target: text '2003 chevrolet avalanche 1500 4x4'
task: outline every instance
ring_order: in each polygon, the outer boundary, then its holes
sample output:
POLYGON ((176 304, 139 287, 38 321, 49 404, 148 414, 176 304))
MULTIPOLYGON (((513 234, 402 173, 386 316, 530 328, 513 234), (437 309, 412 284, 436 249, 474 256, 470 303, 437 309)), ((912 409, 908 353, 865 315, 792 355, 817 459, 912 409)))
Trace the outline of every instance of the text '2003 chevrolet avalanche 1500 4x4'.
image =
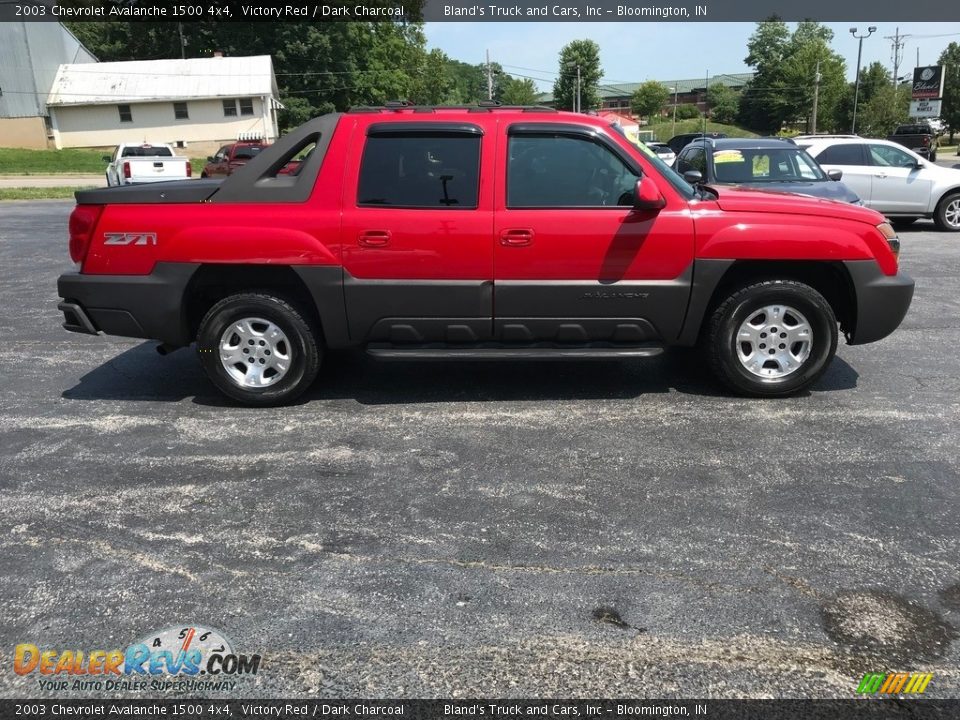
POLYGON ((808 387, 823 373, 836 352, 839 326, 851 344, 881 340, 899 325, 912 301, 913 281, 898 272, 899 240, 878 212, 837 202, 763 191, 693 186, 599 118, 541 108, 434 108, 397 105, 324 115, 293 131, 225 180, 79 192, 70 221, 70 252, 80 270, 61 276, 58 287, 67 330, 157 339, 163 351, 197 342, 201 364, 215 385, 228 396, 253 406, 289 402, 314 382, 324 350, 357 346, 388 359, 527 359, 630 358, 656 355, 668 346, 699 346, 720 379, 738 393, 781 397, 808 387), (306 158, 290 173, 281 172, 294 157, 306 158))

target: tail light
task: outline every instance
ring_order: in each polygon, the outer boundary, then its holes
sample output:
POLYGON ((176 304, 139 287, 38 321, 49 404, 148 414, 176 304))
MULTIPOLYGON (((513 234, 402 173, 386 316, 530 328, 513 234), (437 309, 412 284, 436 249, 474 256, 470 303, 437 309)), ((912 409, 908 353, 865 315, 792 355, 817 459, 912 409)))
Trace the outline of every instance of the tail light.
POLYGON ((190 178, 191 176, 192 178, 192 165, 189 159, 186 163, 186 177, 190 178))
POLYGON ((82 264, 87 255, 96 225, 103 210, 103 205, 77 205, 71 214, 69 220, 69 252, 73 262, 82 264))
POLYGON ((930 145, 930 138, 925 136, 922 140, 922 143, 925 147, 930 145))
POLYGON ((125 161, 123 164, 123 174, 125 179, 131 179, 131 167, 129 161, 125 161))

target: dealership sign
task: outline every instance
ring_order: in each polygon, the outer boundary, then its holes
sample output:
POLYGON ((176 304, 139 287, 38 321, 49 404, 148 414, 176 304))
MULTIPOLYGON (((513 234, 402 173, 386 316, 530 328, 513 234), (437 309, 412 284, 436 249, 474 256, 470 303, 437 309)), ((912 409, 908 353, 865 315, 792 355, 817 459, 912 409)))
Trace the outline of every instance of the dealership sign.
POLYGON ((940 116, 941 108, 941 99, 934 100, 913 100, 910 104, 910 116, 917 118, 935 118, 940 116))
POLYGON ((942 98, 942 92, 944 85, 945 66, 928 66, 915 68, 914 72, 912 90, 912 97, 914 100, 921 99, 935 99, 942 98))

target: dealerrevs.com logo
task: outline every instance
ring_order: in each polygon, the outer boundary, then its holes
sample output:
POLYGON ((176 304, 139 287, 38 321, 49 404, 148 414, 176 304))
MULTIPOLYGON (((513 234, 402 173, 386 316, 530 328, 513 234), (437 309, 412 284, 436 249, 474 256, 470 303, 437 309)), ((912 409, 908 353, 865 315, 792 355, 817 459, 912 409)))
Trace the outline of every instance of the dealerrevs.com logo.
POLYGON ((14 655, 14 671, 21 676, 36 676, 41 690, 50 691, 83 690, 107 691, 146 690, 154 691, 171 690, 232 690, 237 687, 237 676, 254 675, 258 672, 262 656, 258 654, 246 655, 235 652, 231 642, 219 631, 199 626, 169 627, 149 635, 123 649, 93 650, 44 648, 28 643, 17 644, 14 655))

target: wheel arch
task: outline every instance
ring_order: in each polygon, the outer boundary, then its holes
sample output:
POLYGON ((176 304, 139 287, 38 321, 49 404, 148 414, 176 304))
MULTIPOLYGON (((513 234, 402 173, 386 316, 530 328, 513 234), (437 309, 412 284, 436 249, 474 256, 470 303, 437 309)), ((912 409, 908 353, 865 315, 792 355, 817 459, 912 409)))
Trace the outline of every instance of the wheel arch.
POLYGON ((817 290, 829 303, 840 324, 841 331, 849 338, 855 330, 857 311, 856 291, 848 270, 842 262, 826 261, 734 260, 698 260, 695 265, 693 286, 684 325, 676 345, 693 345, 697 343, 713 311, 732 292, 747 285, 764 280, 779 279, 801 282, 817 290))
POLYGON ((328 347, 343 346, 346 325, 342 291, 342 270, 338 267, 325 267, 253 264, 222 264, 208 263, 201 265, 193 274, 184 292, 183 303, 185 323, 189 338, 194 338, 204 316, 215 303, 232 294, 255 291, 272 292, 296 304, 307 315, 307 319, 313 324, 320 340, 328 347))

